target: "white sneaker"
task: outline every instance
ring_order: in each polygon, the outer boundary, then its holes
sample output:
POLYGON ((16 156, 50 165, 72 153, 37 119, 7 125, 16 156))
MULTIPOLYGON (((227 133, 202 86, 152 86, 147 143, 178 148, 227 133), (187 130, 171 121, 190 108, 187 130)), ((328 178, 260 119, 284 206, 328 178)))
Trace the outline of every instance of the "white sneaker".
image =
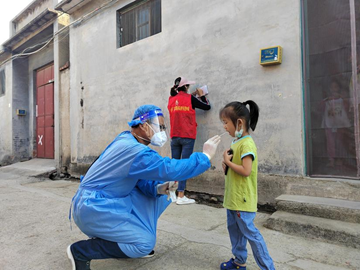
POLYGON ((149 254, 141 258, 150 258, 154 256, 155 255, 155 251, 153 249, 149 254))
POLYGON ((195 203, 195 200, 194 199, 190 199, 185 196, 181 198, 179 197, 177 198, 176 203, 176 204, 181 205, 187 204, 191 204, 195 203))

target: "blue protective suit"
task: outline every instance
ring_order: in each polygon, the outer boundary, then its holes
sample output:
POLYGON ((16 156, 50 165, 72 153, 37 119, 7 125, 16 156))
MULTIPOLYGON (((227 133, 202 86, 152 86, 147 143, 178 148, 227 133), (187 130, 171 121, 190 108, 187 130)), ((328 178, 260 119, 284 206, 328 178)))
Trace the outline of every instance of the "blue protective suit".
POLYGON ((150 253, 155 246, 157 221, 160 215, 170 203, 165 195, 157 195, 156 185, 167 181, 181 181, 201 174, 210 167, 210 162, 204 153, 193 153, 189 159, 176 160, 161 156, 155 151, 137 141, 130 132, 126 131, 118 135, 115 139, 104 151, 99 158, 90 168, 81 182, 77 192, 73 199, 73 218, 80 230, 91 238, 95 237, 118 243, 121 250, 130 258, 142 257, 150 253))

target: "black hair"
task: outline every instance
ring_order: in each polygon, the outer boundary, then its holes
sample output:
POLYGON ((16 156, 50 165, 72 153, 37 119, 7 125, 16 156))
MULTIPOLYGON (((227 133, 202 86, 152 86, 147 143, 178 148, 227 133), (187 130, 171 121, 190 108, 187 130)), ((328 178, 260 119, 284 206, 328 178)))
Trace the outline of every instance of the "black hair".
POLYGON ((171 88, 170 93, 171 96, 176 96, 179 91, 187 92, 187 86, 189 85, 184 85, 180 87, 178 87, 180 83, 181 79, 181 77, 179 77, 175 79, 174 86, 171 88))
POLYGON ((253 101, 249 100, 243 103, 237 101, 229 103, 222 109, 220 110, 219 115, 220 119, 223 117, 230 118, 236 128, 237 119, 241 118, 245 121, 245 125, 247 130, 249 130, 249 127, 254 131, 256 127, 258 121, 259 113, 259 108, 257 104, 253 101), (245 106, 249 104, 249 109, 245 106))

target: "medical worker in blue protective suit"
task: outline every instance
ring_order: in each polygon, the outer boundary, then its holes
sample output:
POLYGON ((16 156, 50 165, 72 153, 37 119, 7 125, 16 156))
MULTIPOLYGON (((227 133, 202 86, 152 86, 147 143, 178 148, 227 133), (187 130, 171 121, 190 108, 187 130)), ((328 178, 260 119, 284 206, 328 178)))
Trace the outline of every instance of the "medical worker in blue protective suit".
POLYGON ((167 140, 163 114, 160 108, 153 105, 143 105, 136 110, 130 125, 131 131, 122 132, 107 147, 89 169, 85 176, 82 180, 72 202, 72 214, 75 222, 82 232, 86 234, 90 239, 77 242, 68 247, 67 254, 72 264, 73 270, 90 269, 90 263, 92 259, 149 257, 154 254, 153 250, 156 240, 156 231, 158 218, 170 203, 168 199, 169 189, 169 181, 178 181, 185 180, 205 172, 210 166, 210 159, 214 156, 221 137, 216 136, 208 140, 203 147, 203 153, 193 153, 189 159, 176 160, 161 156, 146 145, 150 144, 162 147, 167 140))

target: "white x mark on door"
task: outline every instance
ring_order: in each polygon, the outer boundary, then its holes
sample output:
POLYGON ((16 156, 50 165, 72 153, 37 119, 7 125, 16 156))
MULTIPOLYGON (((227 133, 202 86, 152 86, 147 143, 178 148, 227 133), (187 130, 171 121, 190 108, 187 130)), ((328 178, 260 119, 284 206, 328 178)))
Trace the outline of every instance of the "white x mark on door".
POLYGON ((38 140, 39 138, 38 144, 42 145, 42 141, 43 135, 38 135, 38 140))

